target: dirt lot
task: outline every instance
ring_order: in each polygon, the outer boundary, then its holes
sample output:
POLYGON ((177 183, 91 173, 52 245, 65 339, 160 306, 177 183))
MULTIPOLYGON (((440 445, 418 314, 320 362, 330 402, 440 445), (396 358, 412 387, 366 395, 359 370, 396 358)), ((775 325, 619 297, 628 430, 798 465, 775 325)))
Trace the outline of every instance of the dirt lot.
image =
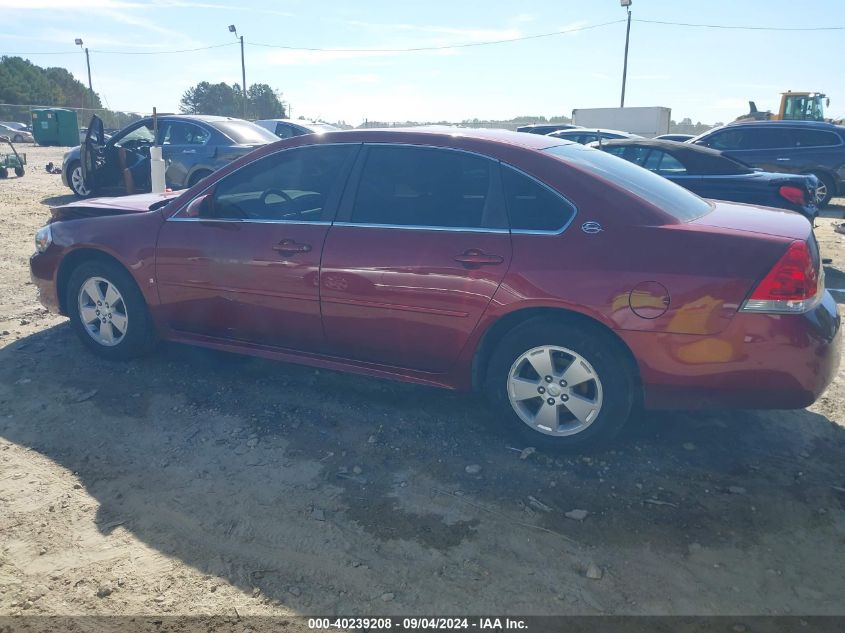
MULTIPOLYGON (((567 459, 537 451, 521 460, 520 448, 490 426, 488 412, 476 397, 167 345, 149 358, 125 364, 104 363, 82 349, 63 318, 43 312, 27 273, 34 232, 48 217, 48 206, 70 199, 58 176, 45 174, 43 164, 62 159, 60 148, 33 148, 27 176, 0 182, 0 501, 0 614, 207 614, 380 613, 845 614, 845 367, 826 395, 808 410, 781 412, 677 413, 648 414, 608 451, 567 459), (573 508, 589 512, 582 522, 564 517, 573 508), (585 577, 591 563, 602 572, 600 580, 585 577)), ((845 239, 831 230, 845 208, 838 205, 817 222, 830 287, 845 288, 845 239)))

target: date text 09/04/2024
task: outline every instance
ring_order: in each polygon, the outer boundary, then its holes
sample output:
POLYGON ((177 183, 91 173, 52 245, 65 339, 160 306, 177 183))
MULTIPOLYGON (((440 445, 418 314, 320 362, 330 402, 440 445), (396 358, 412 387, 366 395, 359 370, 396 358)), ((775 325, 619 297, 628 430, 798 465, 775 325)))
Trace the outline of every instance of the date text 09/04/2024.
POLYGON ((369 618, 365 617, 349 618, 308 618, 308 628, 314 630, 353 630, 357 629, 372 630, 464 630, 524 630, 528 628, 525 621, 521 619, 490 617, 460 618, 434 617, 407 617, 400 620, 387 617, 379 617, 369 618))

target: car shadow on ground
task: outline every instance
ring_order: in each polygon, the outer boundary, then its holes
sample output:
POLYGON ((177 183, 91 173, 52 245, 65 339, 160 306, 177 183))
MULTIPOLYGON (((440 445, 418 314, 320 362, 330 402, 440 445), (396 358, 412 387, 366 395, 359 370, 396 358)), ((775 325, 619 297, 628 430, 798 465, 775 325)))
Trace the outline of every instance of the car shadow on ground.
MULTIPOLYGON (((493 416, 478 397, 170 345, 146 358, 122 364, 101 361, 87 352, 63 323, 0 349, 0 436, 43 455, 77 475, 85 491, 99 501, 95 522, 104 535, 120 526, 154 549, 235 585, 306 612, 330 612, 360 605, 365 595, 389 580, 414 591, 414 575, 432 573, 450 561, 515 556, 505 538, 494 546, 480 541, 484 522, 501 521, 501 533, 537 530, 537 538, 559 538, 562 547, 651 548, 668 554, 685 552, 691 544, 744 548, 758 543, 769 534, 824 527, 832 519, 818 510, 845 504, 831 484, 841 485, 845 430, 827 417, 810 411, 646 414, 609 448, 582 455, 558 455, 517 443, 492 422, 493 416), (586 524, 564 517, 574 507, 590 511, 586 524), (319 587, 322 591, 292 591, 291 585, 319 587), (467 474, 469 465, 481 466, 479 473, 467 474)), ((451 584, 443 580, 443 595, 417 595, 403 604, 435 612, 456 590, 466 593, 467 606, 490 606, 477 583, 451 584)), ((535 553, 521 553, 526 568, 568 566, 559 555, 536 549, 535 553)), ((515 595, 525 594, 531 579, 520 570, 497 582, 515 595)), ((522 603, 534 613, 556 608, 538 601, 522 603)), ((810 547, 797 540, 793 548, 810 547)))
POLYGON ((48 207, 53 207, 68 204, 72 202, 81 200, 73 194, 62 195, 50 196, 42 199, 41 203, 48 207))

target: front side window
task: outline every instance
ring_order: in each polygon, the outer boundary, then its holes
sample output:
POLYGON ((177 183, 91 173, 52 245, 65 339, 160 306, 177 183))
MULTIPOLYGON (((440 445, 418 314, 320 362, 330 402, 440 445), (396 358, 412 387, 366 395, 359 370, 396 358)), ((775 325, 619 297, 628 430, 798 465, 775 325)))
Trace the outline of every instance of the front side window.
POLYGON ((147 122, 130 131, 116 141, 115 145, 120 146, 124 146, 128 144, 153 144, 155 137, 153 131, 152 122, 147 122))
POLYGON ((495 164, 491 160, 463 152, 431 148, 384 146, 370 146, 361 175, 350 219, 351 223, 364 224, 448 228, 473 228, 502 229, 507 228, 499 197, 494 194, 492 170, 495 164))
POLYGON ((506 165, 502 165, 502 181, 506 204, 512 231, 523 231, 559 232, 568 224, 576 212, 574 206, 559 195, 532 178, 506 165))
POLYGON ((649 170, 665 176, 686 174, 686 168, 675 157, 661 150, 652 149, 649 153, 647 158, 643 166, 649 170))
POLYGON ((725 130, 715 133, 699 142, 701 144, 719 150, 728 150, 747 149, 745 146, 745 136, 742 129, 734 129, 732 130, 725 130))
POLYGON ((213 196, 203 217, 232 220, 291 221, 324 221, 332 219, 323 216, 327 201, 336 193, 340 172, 356 147, 355 145, 331 145, 306 147, 285 151, 260 159, 225 177, 215 186, 213 196))

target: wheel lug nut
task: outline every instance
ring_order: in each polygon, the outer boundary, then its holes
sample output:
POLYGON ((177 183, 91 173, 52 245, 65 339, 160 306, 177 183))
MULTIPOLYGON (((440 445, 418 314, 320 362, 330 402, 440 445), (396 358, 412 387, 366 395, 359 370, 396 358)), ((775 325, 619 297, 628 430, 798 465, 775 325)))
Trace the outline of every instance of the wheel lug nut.
POLYGON ((97 304, 98 306, 102 306, 102 302, 100 301, 98 301, 97 304))
POLYGON ((561 380, 559 384, 561 385, 559 386, 565 387, 567 386, 567 382, 565 380, 561 380))
POLYGON ((545 380, 547 383, 551 383, 553 379, 551 376, 545 376, 545 380))
POLYGON ((569 396, 565 394, 564 393, 561 397, 562 401, 567 402, 569 398, 569 396))
POLYGON ((555 403, 555 402, 554 398, 549 398, 548 397, 547 402, 550 405, 554 405, 555 403))
POLYGON ((542 387, 538 387, 538 393, 543 394, 546 392, 545 388, 541 386, 542 387))

